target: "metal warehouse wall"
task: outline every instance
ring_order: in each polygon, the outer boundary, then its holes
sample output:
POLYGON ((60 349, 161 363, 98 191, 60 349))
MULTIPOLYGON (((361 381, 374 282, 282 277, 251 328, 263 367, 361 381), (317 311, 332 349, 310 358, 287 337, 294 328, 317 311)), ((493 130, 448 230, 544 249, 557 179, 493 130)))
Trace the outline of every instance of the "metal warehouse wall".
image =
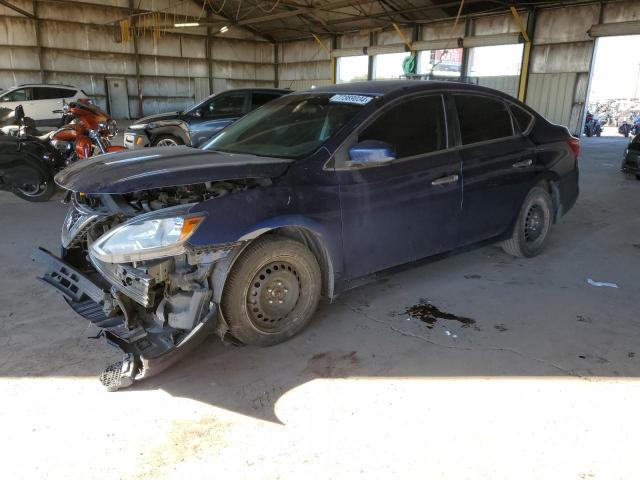
MULTIPOLYGON (((35 82, 72 84, 81 88, 105 108, 107 100, 106 77, 118 77, 126 79, 130 115, 135 118, 139 115, 138 78, 136 64, 138 58, 142 112, 146 114, 182 109, 210 93, 206 48, 206 28, 194 28, 168 31, 157 39, 149 32, 137 39, 137 56, 134 42, 116 43, 113 22, 129 15, 129 0, 12 0, 13 4, 30 13, 35 13, 37 21, 0 5, 0 88, 22 83, 35 82)), ((212 37, 210 44, 210 53, 214 92, 232 88, 258 86, 275 86, 274 45, 259 39, 247 32, 233 27, 228 32, 212 37)), ((135 0, 140 10, 161 10, 176 4, 167 0, 135 0)), ((202 8, 191 2, 183 2, 177 14, 196 17, 202 13, 202 8)))
MULTIPOLYGON (((640 20, 640 0, 625 0, 603 4, 597 3, 583 5, 537 9, 532 13, 533 17, 528 22, 530 13, 520 12, 523 21, 533 33, 526 102, 553 122, 565 125, 575 134, 579 131, 584 112, 595 41, 587 32, 592 26, 600 24, 614 25, 640 20)), ((403 33, 420 50, 448 48, 455 48, 457 38, 464 38, 464 44, 491 36, 518 33, 519 29, 510 14, 471 18, 452 29, 452 21, 425 23, 415 30, 403 29, 403 33)), ((326 84, 331 77, 331 66, 329 54, 313 39, 284 43, 279 46, 282 53, 278 57, 280 76, 279 86, 297 89, 326 84)), ((363 54, 363 47, 367 47, 368 55, 396 51, 403 51, 402 40, 395 30, 382 32, 346 34, 332 40, 337 49, 333 55, 350 55, 363 54)), ((472 80, 484 85, 502 90, 516 97, 520 77, 504 76, 500 77, 480 77, 472 80)), ((323 37, 322 41, 327 45, 331 44, 331 37, 323 37)))

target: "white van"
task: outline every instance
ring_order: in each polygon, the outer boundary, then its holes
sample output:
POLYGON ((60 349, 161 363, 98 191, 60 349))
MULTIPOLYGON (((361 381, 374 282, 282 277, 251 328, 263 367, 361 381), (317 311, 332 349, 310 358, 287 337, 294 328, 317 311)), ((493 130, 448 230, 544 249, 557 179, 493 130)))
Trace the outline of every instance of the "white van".
POLYGON ((14 109, 17 105, 22 105, 26 116, 31 118, 35 121, 37 125, 43 125, 58 126, 63 116, 52 111, 62 109, 63 101, 70 102, 88 99, 87 95, 79 88, 67 85, 23 84, 4 90, 0 90, 0 107, 4 107, 14 109))

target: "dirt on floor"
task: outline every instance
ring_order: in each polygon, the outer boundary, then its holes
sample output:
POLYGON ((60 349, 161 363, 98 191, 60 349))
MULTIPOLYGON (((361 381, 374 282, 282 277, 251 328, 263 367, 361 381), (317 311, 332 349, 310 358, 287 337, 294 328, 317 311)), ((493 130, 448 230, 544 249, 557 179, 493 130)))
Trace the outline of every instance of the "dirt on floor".
POLYGON ((213 337, 189 358, 160 375, 120 393, 106 393, 96 379, 102 368, 118 358, 117 352, 88 336, 87 324, 71 312, 61 297, 35 278, 41 268, 28 259, 36 244, 57 250, 65 207, 58 202, 31 204, 0 192, 3 232, 0 268, 0 373, 2 478, 21 479, 257 478, 262 479, 338 478, 557 479, 628 479, 637 477, 640 417, 634 413, 640 401, 640 342, 638 265, 640 258, 640 181, 626 179, 619 171, 625 140, 613 137, 582 139, 580 199, 573 210, 554 228, 547 250, 535 259, 516 259, 491 246, 404 268, 341 296, 334 304, 323 304, 311 326, 291 341, 271 348, 226 347, 213 337))

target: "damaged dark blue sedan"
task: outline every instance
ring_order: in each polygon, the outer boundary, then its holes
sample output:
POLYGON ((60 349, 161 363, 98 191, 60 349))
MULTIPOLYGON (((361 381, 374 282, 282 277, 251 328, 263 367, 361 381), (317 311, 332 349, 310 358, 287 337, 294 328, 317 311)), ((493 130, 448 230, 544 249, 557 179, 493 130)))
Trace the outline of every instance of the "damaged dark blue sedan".
POLYGON ((42 279, 62 292, 71 308, 94 324, 104 338, 124 351, 124 359, 105 370, 101 379, 109 389, 117 389, 158 372, 183 356, 211 332, 230 342, 265 346, 279 343, 298 333, 310 322, 321 296, 332 298, 374 272, 485 241, 500 242, 507 253, 528 258, 543 251, 553 223, 572 207, 578 195, 578 140, 512 97, 486 88, 454 83, 397 81, 339 85, 290 94, 261 107, 229 127, 200 149, 186 147, 148 149, 100 156, 71 166, 56 177, 57 184, 68 190, 70 208, 63 226, 61 259, 40 248, 34 255, 49 267, 42 279))

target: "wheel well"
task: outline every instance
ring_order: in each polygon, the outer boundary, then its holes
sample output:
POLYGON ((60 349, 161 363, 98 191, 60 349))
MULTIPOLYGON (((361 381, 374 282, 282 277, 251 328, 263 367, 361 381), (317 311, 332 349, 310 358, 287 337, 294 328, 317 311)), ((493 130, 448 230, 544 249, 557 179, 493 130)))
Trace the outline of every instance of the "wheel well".
POLYGON ((315 233, 304 227, 281 227, 268 231, 263 235, 275 234, 292 239, 304 244, 314 255, 321 269, 323 279, 322 284, 322 294, 329 298, 333 298, 334 286, 334 275, 332 262, 327 251, 319 237, 315 233))
POLYGON ((558 179, 552 178, 546 178, 542 180, 536 185, 543 188, 550 194, 553 204, 553 222, 556 223, 562 215, 561 207, 560 194, 558 183, 559 183, 558 179))

